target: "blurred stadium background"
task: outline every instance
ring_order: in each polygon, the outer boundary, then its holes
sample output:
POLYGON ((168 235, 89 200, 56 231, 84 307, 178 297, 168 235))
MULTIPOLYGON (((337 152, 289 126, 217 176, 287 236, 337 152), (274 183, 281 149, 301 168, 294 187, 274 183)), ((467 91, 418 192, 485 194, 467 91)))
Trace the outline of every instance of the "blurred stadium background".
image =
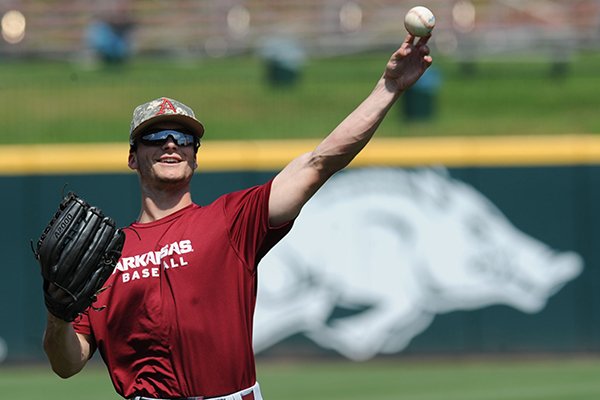
MULTIPOLYGON (((122 142, 132 106, 165 93, 196 105, 214 139, 317 137, 330 130, 359 100, 380 73, 384 62, 404 36, 403 15, 414 3, 407 1, 114 1, 2 1, 2 36, 0 40, 1 81, 0 116, 7 128, 0 134, 0 143, 95 142, 122 142), (289 89, 272 91, 266 82, 289 89), (27 135, 10 133, 28 131, 27 135)), ((524 134, 582 134, 599 132, 595 86, 597 82, 600 8, 598 1, 427 1, 421 2, 436 11, 438 21, 432 45, 436 63, 408 105, 383 124, 381 136, 456 136, 524 134), (405 130, 405 122, 422 121, 405 130)))
MULTIPOLYGON (((220 57, 253 52, 264 39, 287 36, 300 41, 310 56, 329 56, 397 46, 404 14, 414 3, 405 1, 375 0, 285 1, 251 0, 203 1, 185 0, 171 1, 149 0, 64 1, 56 0, 43 1, 7 0, 2 2, 4 43, 1 48, 2 57, 72 59, 83 56, 86 51, 85 36, 91 23, 100 20, 108 21, 122 30, 131 29, 136 54, 200 57, 220 57)), ((553 1, 544 0, 522 1, 503 0, 489 1, 426 1, 420 2, 436 11, 437 23, 434 44, 440 53, 458 57, 519 53, 530 55, 543 50, 560 57, 559 49, 582 50, 598 50, 600 7, 595 0, 553 1)))
POLYGON ((11 210, 3 223, 4 281, 0 283, 0 398, 117 398, 99 361, 80 376, 62 383, 47 369, 39 346, 45 318, 37 273, 28 247, 56 203, 66 181, 125 224, 136 216, 137 192, 108 196, 107 189, 128 189, 136 180, 125 168, 127 133, 132 107, 162 94, 180 99, 195 108, 208 129, 195 198, 205 203, 221 192, 266 179, 291 156, 307 148, 334 127, 370 90, 388 57, 405 35, 402 20, 407 10, 418 3, 433 9, 438 21, 431 45, 436 65, 414 90, 406 94, 379 129, 382 140, 357 164, 409 169, 432 165, 448 167, 452 176, 470 184, 494 202, 518 228, 556 249, 580 253, 585 265, 584 272, 557 293, 540 313, 521 313, 501 304, 439 315, 432 327, 403 350, 379 355, 364 363, 352 363, 331 349, 323 350, 299 333, 259 354, 259 367, 267 398, 478 399, 596 399, 600 394, 598 352, 600 348, 600 275, 596 242, 600 237, 600 214, 594 208, 600 198, 600 117, 600 0, 460 0, 456 1, 316 0, 145 0, 0 0, 0 132, 2 209, 11 210))

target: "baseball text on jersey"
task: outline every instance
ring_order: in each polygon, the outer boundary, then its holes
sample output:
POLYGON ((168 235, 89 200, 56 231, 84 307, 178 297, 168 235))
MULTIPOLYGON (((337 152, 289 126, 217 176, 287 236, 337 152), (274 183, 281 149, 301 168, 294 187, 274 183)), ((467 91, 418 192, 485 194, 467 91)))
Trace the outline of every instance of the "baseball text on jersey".
POLYGON ((182 240, 180 241, 171 243, 165 245, 156 251, 150 251, 142 254, 131 256, 121 258, 117 264, 113 273, 119 273, 121 281, 125 283, 139 279, 160 277, 160 268, 167 269, 173 269, 188 266, 185 255, 194 251, 191 240, 182 240))

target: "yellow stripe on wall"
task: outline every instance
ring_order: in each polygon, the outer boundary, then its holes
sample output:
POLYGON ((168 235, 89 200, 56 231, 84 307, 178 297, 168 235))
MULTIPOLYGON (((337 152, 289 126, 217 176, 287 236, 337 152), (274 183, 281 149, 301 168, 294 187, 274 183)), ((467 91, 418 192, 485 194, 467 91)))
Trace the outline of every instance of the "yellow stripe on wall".
MULTIPOLYGON (((447 138, 374 138, 358 157, 351 163, 354 167, 372 165, 409 167, 426 165, 467 166, 526 166, 600 164, 600 135, 564 135, 558 136, 457 137, 447 138)), ((120 173, 127 172, 128 143, 94 144, 0 145, 0 175, 28 175, 74 173, 120 173)), ((198 154, 199 170, 215 171, 248 170, 271 171, 281 169, 291 160, 301 154, 313 150, 319 140, 259 141, 215 141, 205 140, 198 154)))

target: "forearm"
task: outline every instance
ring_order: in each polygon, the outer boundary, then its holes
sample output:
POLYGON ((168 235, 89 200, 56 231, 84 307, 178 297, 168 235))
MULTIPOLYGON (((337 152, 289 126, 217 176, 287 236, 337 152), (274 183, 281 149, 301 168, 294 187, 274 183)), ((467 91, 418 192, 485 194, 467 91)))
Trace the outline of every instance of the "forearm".
POLYGON ((385 79, 381 78, 369 96, 325 138, 312 152, 304 154, 294 160, 281 172, 275 177, 271 190, 269 206, 269 216, 271 224, 276 225, 289 221, 297 216, 305 203, 331 176, 348 165, 352 160, 364 147, 372 137, 381 122, 402 91, 395 89, 394 84, 385 79))
POLYGON ((90 348, 88 343, 77 335, 71 324, 48 314, 47 324, 43 341, 44 349, 54 372, 62 378, 67 378, 76 374, 85 366, 90 354, 90 348))
POLYGON ((390 109, 403 91, 415 83, 432 63, 427 44, 429 37, 421 38, 417 41, 413 35, 407 35, 404 42, 397 51, 393 53, 386 66, 385 71, 368 97, 325 138, 312 152, 302 154, 287 165, 274 179, 269 200, 269 220, 271 224, 276 225, 289 221, 297 216, 303 206, 331 176, 348 165, 368 143, 390 109))
POLYGON ((325 174, 331 175, 347 166, 365 146, 372 137, 387 113, 401 93, 397 88, 393 81, 387 80, 382 77, 368 97, 348 116, 317 146, 312 155, 313 160, 325 174))

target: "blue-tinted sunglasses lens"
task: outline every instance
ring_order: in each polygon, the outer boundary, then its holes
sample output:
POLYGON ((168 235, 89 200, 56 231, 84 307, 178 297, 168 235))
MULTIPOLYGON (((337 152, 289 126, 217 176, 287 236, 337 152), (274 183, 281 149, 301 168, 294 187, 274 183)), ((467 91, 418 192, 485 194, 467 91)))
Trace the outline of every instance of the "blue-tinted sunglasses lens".
POLYGON ((196 138, 192 135, 184 133, 174 130, 163 130, 143 135, 140 139, 142 143, 153 146, 157 145, 161 145, 165 143, 169 136, 172 137, 173 141, 179 146, 188 146, 196 143, 196 138))

